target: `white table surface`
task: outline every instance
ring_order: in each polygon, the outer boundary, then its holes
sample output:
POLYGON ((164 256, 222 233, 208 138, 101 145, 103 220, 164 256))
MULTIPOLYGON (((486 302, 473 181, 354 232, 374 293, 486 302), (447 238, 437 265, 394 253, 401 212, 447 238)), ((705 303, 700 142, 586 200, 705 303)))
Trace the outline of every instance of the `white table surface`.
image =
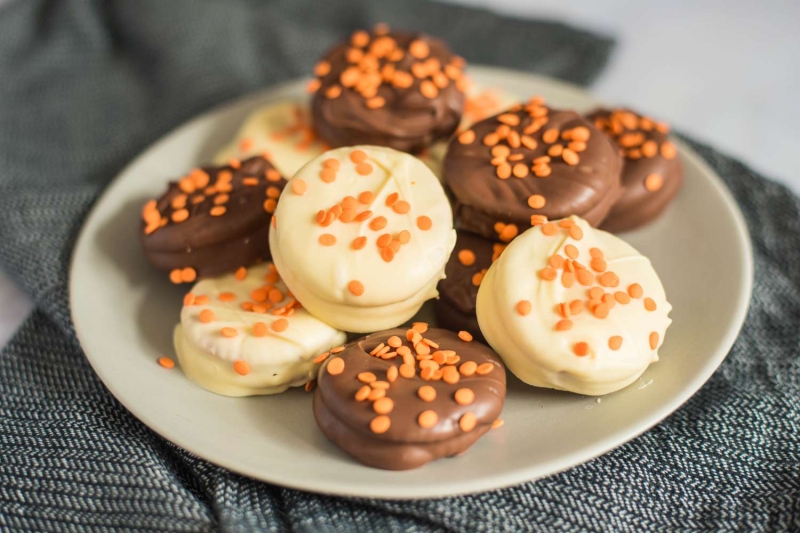
MULTIPOLYGON (((774 0, 762 3, 718 0, 700 0, 693 2, 651 2, 639 0, 570 0, 491 0, 492 9, 515 16, 551 18, 616 36, 618 44, 609 65, 591 89, 597 97, 610 103, 625 104, 671 123, 674 127, 740 158, 759 170, 800 192, 800 158, 795 159, 795 144, 800 138, 796 129, 800 121, 800 99, 796 94, 800 81, 800 3, 792 0, 774 0)), ((31 302, 4 273, 0 272, 0 347, 5 344, 31 309, 31 302)), ((486 0, 449 0, 470 5, 487 5, 486 0)))

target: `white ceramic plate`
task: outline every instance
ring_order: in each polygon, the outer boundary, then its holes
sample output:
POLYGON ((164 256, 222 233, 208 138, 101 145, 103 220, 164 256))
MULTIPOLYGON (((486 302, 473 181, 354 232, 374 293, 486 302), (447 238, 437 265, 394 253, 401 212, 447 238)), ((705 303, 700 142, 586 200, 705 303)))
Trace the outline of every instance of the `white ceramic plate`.
MULTIPOLYGON (((102 196, 86 222, 74 253, 71 275, 71 307, 77 334, 90 362, 109 390, 140 420, 167 439, 209 461, 248 476, 288 487, 330 494, 384 498, 428 498, 491 490, 542 477, 582 463, 634 438, 674 411, 702 386, 728 353, 744 320, 752 290, 752 255, 743 219, 730 194, 710 168, 686 147, 677 142, 685 171, 685 184, 675 202, 657 222, 624 237, 652 260, 675 308, 659 362, 649 368, 638 382, 598 402, 595 398, 529 387, 512 378, 503 415, 506 425, 487 434, 462 457, 439 460, 414 471, 390 472, 363 467, 328 442, 315 425, 311 409, 311 395, 297 389, 274 397, 226 398, 194 386, 178 369, 167 371, 155 363, 161 355, 173 356, 172 333, 186 288, 172 286, 164 273, 156 271, 145 262, 139 243, 139 216, 144 200, 162 193, 166 180, 206 161, 232 136, 245 116, 260 105, 304 91, 299 80, 224 106, 188 122, 153 145, 124 170, 102 196)), ((553 80, 505 70, 471 67, 471 73, 479 86, 502 88, 523 98, 540 93, 553 106, 587 110, 597 103, 583 91, 553 80)))

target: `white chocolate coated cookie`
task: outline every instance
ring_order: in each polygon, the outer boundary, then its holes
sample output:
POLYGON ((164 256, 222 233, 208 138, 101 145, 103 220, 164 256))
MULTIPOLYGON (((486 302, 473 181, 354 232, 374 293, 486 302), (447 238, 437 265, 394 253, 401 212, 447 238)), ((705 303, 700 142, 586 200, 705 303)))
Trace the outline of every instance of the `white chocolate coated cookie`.
POLYGON ((313 160, 301 169, 290 182, 279 203, 269 237, 273 259, 286 284, 300 302, 313 314, 334 327, 353 332, 373 332, 397 326, 413 316, 425 301, 437 296, 436 284, 444 275, 444 266, 455 243, 451 209, 440 183, 423 162, 413 156, 384 147, 356 146, 332 150, 313 160))
POLYGON ((559 389, 587 395, 603 395, 623 388, 638 378, 651 363, 658 360, 658 351, 671 320, 668 315, 672 307, 667 301, 663 287, 649 260, 628 244, 609 233, 595 229, 583 220, 575 216, 531 228, 511 242, 483 279, 477 297, 477 316, 480 328, 489 344, 499 353, 510 370, 523 381, 535 386, 559 389))
POLYGON ((272 264, 262 264, 233 274, 203 280, 196 284, 185 300, 180 323, 174 333, 175 348, 183 371, 189 378, 210 391, 227 396, 242 396, 280 393, 293 386, 301 386, 316 377, 318 366, 313 361, 316 356, 342 344, 346 339, 345 334, 321 322, 299 306, 280 279, 272 264))
POLYGON ((326 150, 327 146, 319 140, 311 127, 309 104, 304 98, 283 100, 258 109, 247 118, 232 141, 215 156, 214 163, 220 165, 225 164, 232 159, 243 159, 255 155, 265 155, 285 177, 289 178, 306 163, 326 150))

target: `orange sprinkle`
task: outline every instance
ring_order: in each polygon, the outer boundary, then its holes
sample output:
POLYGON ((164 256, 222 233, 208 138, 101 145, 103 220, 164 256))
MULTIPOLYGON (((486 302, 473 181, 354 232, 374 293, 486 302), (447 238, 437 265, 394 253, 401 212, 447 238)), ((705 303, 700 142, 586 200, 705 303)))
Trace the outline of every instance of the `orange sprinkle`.
POLYGON ((243 376, 250 374, 250 367, 248 363, 242 360, 238 360, 233 363, 233 368, 236 373, 243 376))
POLYGON ((356 221, 360 222, 364 221, 368 219, 372 216, 373 212, 369 210, 365 210, 357 215, 355 219, 356 221))
POLYGON ((473 430, 477 423, 477 419, 474 413, 471 412, 467 412, 460 418, 459 422, 459 426, 461 430, 465 432, 469 432, 473 430))
POLYGON ((262 337, 266 336, 268 332, 268 328, 266 324, 262 322, 256 322, 252 328, 254 336, 258 337, 262 337))
POLYGON ((648 297, 644 299, 644 306, 646 310, 651 311, 655 311, 657 307, 656 302, 652 299, 648 297))
POLYGON ((401 214, 405 214, 409 212, 411 207, 407 201, 401 200, 393 204, 392 208, 396 213, 401 214))
POLYGON ((468 249, 463 249, 459 251, 457 256, 460 263, 465 266, 470 266, 474 264, 476 259, 474 252, 468 249))
POLYGON ((432 220, 428 217, 423 215, 417 218, 417 225, 421 230, 425 231, 431 229, 432 225, 432 220))
POLYGON ((473 335, 468 332, 463 330, 458 332, 458 338, 465 342, 471 342, 473 339, 473 335))
POLYGON ((331 352, 326 352, 317 356, 313 361, 314 364, 320 364, 326 360, 329 356, 331 352))
POLYGON ((659 340, 659 334, 656 332, 651 332, 649 336, 649 342, 651 349, 655 350, 658 346, 659 340))
POLYGON ((428 323, 424 322, 414 322, 411 329, 421 334, 427 333, 428 329, 428 323))
POLYGON ((420 83, 420 93, 425 97, 431 99, 438 97, 439 90, 433 82, 429 80, 425 80, 420 83))
POLYGON ((376 381, 377 378, 374 373, 370 372, 362 372, 357 375, 357 379, 362 382, 368 384, 374 381, 376 381))
POLYGON ((504 425, 504 421, 501 419, 496 419, 491 425, 491 429, 497 429, 504 425))
POLYGON ((410 379, 414 377, 416 372, 413 364, 403 363, 399 368, 399 374, 405 378, 410 379))
POLYGON ((562 158, 568 165, 573 166, 578 164, 580 160, 579 156, 571 149, 567 148, 562 151, 561 156, 562 158))
POLYGON ((363 236, 355 238, 352 242, 351 247, 355 250, 359 250, 364 248, 367 242, 367 238, 363 236))
POLYGON ((200 295, 195 298, 195 300, 194 304, 197 305, 203 305, 208 304, 210 300, 208 296, 206 295, 200 295))
POLYGON ((527 202, 529 206, 534 209, 539 209, 545 206, 546 200, 543 195, 536 194, 529 196, 527 202))
POLYGON ((557 232, 557 225, 553 222, 547 222, 549 223, 545 223, 542 227, 542 232, 544 235, 551 236, 555 235, 557 232))
POLYGON ((376 109, 380 108, 384 106, 386 102, 384 98, 379 96, 378 96, 367 99, 364 104, 371 109, 376 109))
POLYGON ((661 189, 663 185, 663 179, 660 175, 655 173, 651 173, 646 176, 644 183, 646 189, 651 192, 655 192, 661 189))
POLYGON ((372 230, 378 231, 384 228, 387 224, 387 219, 382 216, 375 217, 370 223, 369 226, 372 230))
POLYGON ((423 385, 418 389, 417 393, 420 399, 426 402, 430 402, 434 401, 437 395, 436 390, 431 386, 427 385, 423 385))
POLYGON ((569 288, 574 284, 575 280, 575 273, 568 271, 563 271, 561 279, 562 285, 567 288, 569 288))
POLYGON ((184 296, 183 303, 184 306, 190 306, 194 304, 195 302, 195 297, 193 293, 189 292, 184 296))
POLYGON ((335 244, 336 242, 336 238, 334 235, 330 234, 321 234, 318 240, 321 245, 326 246, 331 246, 335 244))
POLYGON ((583 232, 580 227, 576 225, 569 227, 569 236, 576 240, 581 240, 583 237, 583 232))
POLYGON ((600 303, 594 307, 593 313, 597 318, 604 319, 608 316, 610 310, 609 306, 605 303, 600 303))
POLYGON ((395 382, 398 376, 398 368, 395 366, 391 366, 387 371, 386 373, 388 382, 391 383, 395 382))
POLYGON ((319 175, 321 180, 326 183, 332 183, 336 178, 336 171, 330 168, 325 168, 320 171, 319 175))
POLYGON ((331 85, 325 92, 325 96, 330 99, 334 99, 341 95, 342 89, 340 86, 336 85, 331 85))
POLYGON ((460 366, 459 369, 460 374, 466 377, 472 376, 476 372, 477 368, 477 364, 473 361, 467 361, 460 366))
POLYGON ((425 41, 417 39, 411 42, 408 49, 410 55, 411 55, 417 59, 424 59, 429 56, 430 50, 429 45, 425 41))
POLYGON ((211 207, 210 214, 212 216, 219 216, 223 215, 227 211, 226 207, 222 206, 216 206, 212 208, 211 207))
POLYGON ((594 280, 594 276, 587 269, 581 269, 576 271, 576 276, 579 283, 584 286, 590 286, 594 280))
POLYGON ((354 280, 349 282, 348 286, 348 290, 355 296, 361 296, 364 292, 364 285, 360 281, 354 280))
POLYGON ((230 338, 235 337, 239 334, 235 328, 227 327, 223 327, 220 331, 223 336, 230 338))
POLYGON ((272 329, 277 332, 282 332, 286 330, 288 328, 289 324, 288 320, 285 319, 285 318, 281 318, 272 323, 272 329))
POLYGON ((455 402, 461 405, 469 405, 473 403, 475 396, 474 392, 468 388, 461 388, 456 391, 454 395, 455 402))
POLYGON ((483 270, 474 274, 471 279, 471 283, 475 286, 480 286, 481 283, 485 274, 486 269, 483 269, 483 270))
POLYGON ((363 163, 369 157, 364 151, 360 150, 355 150, 350 153, 349 157, 352 162, 356 164, 363 163))
POLYGON ((660 146, 660 151, 662 156, 669 160, 674 159, 677 155, 677 150, 673 144, 669 142, 665 142, 660 146))
POLYGON ((386 390, 384 389, 372 389, 369 394, 367 398, 370 401, 375 401, 386 396, 386 390))
POLYGON ((576 247, 570 244, 569 244, 565 246, 565 253, 569 258, 573 259, 577 259, 579 253, 576 247))
POLYGON ((403 230, 398 234, 397 239, 400 244, 406 244, 411 241, 411 236, 410 232, 406 230, 403 230))
POLYGON ((621 304, 627 304, 630 302, 630 298, 628 294, 622 291, 618 291, 613 294, 615 295, 614 296, 615 300, 621 304))
POLYGON ((389 417, 385 415, 379 415, 372 419, 370 423, 370 428, 373 433, 380 434, 384 433, 389 430, 391 425, 391 421, 389 417))
POLYGON ((551 267, 555 269, 559 269, 563 267, 564 263, 564 258, 556 253, 548 259, 548 263, 551 267))
POLYGON ((372 390, 368 385, 364 385, 356 392, 355 396, 355 400, 360 402, 367 399, 372 390))
POLYGON ((638 283, 634 283, 629 286, 627 290, 630 297, 638 299, 643 295, 643 289, 638 283))
POLYGON ((606 263, 603 258, 596 257, 591 260, 590 265, 593 270, 601 273, 605 271, 607 267, 606 263))
POLYGON ((604 258, 604 253, 599 248, 593 247, 589 249, 590 257, 595 258, 600 258, 600 259, 604 258))
POLYGON ((458 136, 458 141, 462 144, 470 144, 475 141, 476 136, 474 130, 467 130, 463 132, 458 136))
POLYGON ((361 163, 356 165, 356 169, 355 169, 358 174, 364 176, 371 174, 373 171, 373 167, 371 164, 367 163, 361 163))
POLYGON ((398 201, 399 197, 399 193, 395 192, 387 196, 387 197, 385 201, 386 206, 391 207, 398 201))
POLYGON ((571 329, 573 325, 573 321, 566 319, 557 322, 555 328, 558 331, 566 331, 571 329))
POLYGON ((558 139, 559 135, 559 129, 547 129, 543 134, 542 139, 545 143, 550 144, 554 143, 558 139))
POLYGON ((185 283, 189 283, 195 281, 197 275, 196 270, 190 267, 186 267, 180 270, 181 281, 185 283))
POLYGON ((554 269, 549 267, 545 267, 539 271, 539 276, 544 280, 549 281, 554 281, 557 277, 557 273, 554 269))
POLYGON ((301 196, 305 194, 307 190, 307 185, 305 181, 299 178, 292 180, 292 184, 291 188, 294 193, 301 196))
POLYGON ((621 336, 611 336, 608 341, 608 345, 610 349, 615 351, 619 349, 622 345, 623 339, 621 336))
POLYGON ((393 409, 394 403, 392 399, 384 397, 377 400, 373 403, 373 409, 375 413, 382 415, 389 414, 393 409))
POLYGON ((264 210, 268 213, 274 213, 276 209, 277 205, 277 203, 275 199, 269 198, 264 202, 263 206, 264 210))
POLYGON ((614 272, 610 271, 606 271, 597 278, 600 285, 607 287, 615 287, 619 285, 619 278, 614 272))
POLYGON ((491 373, 494 369, 494 365, 491 363, 487 362, 480 365, 479 364, 476 370, 476 373, 480 375, 485 375, 491 373))
POLYGON ((530 312, 532 308, 531 302, 527 300, 520 300, 516 305, 516 310, 519 315, 523 316, 527 316, 530 312))
POLYGON ((337 375, 341 374, 344 370, 345 366, 345 362, 341 357, 337 357, 330 360, 326 367, 327 370, 330 375, 337 375))
POLYGON ((515 238, 518 234, 518 227, 514 224, 506 224, 503 228, 499 233, 499 239, 504 242, 509 242, 515 238))
POLYGON ((175 364, 174 360, 168 357, 162 357, 158 359, 158 364, 163 367, 167 369, 170 369, 174 368, 175 364))
POLYGON ((576 315, 582 312, 584 305, 582 301, 577 299, 570 302, 569 307, 570 312, 572 315, 576 315))
POLYGON ((580 356, 584 356, 588 355, 589 351, 589 345, 585 342, 579 342, 574 344, 573 351, 576 355, 580 356))
POLYGON ((434 426, 438 421, 438 415, 434 411, 430 410, 424 410, 418 417, 418 424, 422 427, 427 429, 434 426))
POLYGON ((188 210, 184 209, 180 209, 173 212, 171 216, 172 221, 176 223, 182 222, 189 218, 189 214, 188 210))

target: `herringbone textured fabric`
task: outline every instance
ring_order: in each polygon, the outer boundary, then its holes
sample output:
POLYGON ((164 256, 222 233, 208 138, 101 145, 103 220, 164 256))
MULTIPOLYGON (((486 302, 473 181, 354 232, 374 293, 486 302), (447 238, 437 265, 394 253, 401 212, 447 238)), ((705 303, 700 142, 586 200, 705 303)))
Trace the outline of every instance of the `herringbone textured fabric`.
POLYGON ((420 1, 373 3, 322 0, 311 2, 112 1, 102 2, 23 0, 0 10, 0 262, 37 301, 37 309, 0 356, 0 529, 47 531, 94 529, 181 530, 349 531, 698 530, 800 530, 800 200, 782 187, 704 145, 693 146, 725 178, 750 223, 757 265, 753 301, 743 332, 722 367, 685 406, 660 425, 626 445, 591 462, 543 480, 500 491, 445 500, 392 502, 324 497, 254 482, 209 464, 159 438, 124 410, 95 377, 74 337, 68 310, 68 259, 86 211, 110 178, 142 148, 176 125, 218 102, 307 72, 322 49, 348 31, 380 20, 441 35, 470 60, 532 70, 586 84, 603 66, 610 42, 557 24, 509 21, 486 13, 420 1))

